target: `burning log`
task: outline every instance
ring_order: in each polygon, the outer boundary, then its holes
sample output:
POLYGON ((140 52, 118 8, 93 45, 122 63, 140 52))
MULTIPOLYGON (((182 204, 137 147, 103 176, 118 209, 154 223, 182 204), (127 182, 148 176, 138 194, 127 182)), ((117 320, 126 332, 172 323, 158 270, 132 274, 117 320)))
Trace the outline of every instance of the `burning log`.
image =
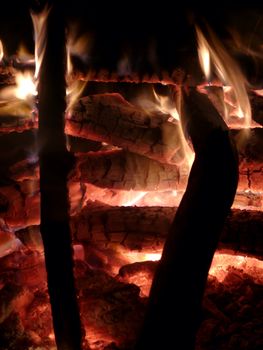
POLYGON ((40 200, 38 182, 34 184, 30 181, 25 181, 19 186, 6 186, 0 187, 0 194, 2 201, 2 209, 0 214, 1 220, 1 225, 6 229, 10 230, 39 224, 40 220, 40 200))
MULTIPOLYGON (((77 215, 71 218, 71 229, 75 242, 84 242, 93 244, 102 247, 110 247, 111 245, 118 244, 129 250, 146 251, 159 252, 162 248, 172 223, 173 217, 177 210, 176 208, 162 207, 115 207, 91 204, 87 206, 77 215)), ((220 239, 219 249, 229 249, 246 254, 263 258, 263 212, 259 211, 252 211, 233 209, 230 214, 226 219, 220 239)))
POLYGON ((164 164, 136 154, 121 150, 116 150, 114 151, 102 151, 86 153, 77 157, 76 169, 70 177, 75 181, 80 181, 86 183, 93 184, 99 187, 105 187, 111 189, 118 189, 142 191, 148 191, 170 189, 178 189, 179 180, 180 176, 178 167, 174 165, 164 164))
POLYGON ((38 124, 37 120, 33 118, 24 117, 20 116, 5 116, 7 117, 1 116, 0 119, 0 133, 5 134, 15 132, 22 132, 26 130, 29 130, 37 128, 38 124))
POLYGON ((251 189, 253 191, 262 191, 262 173, 263 155, 262 151, 263 143, 263 128, 254 128, 256 129, 236 131, 232 130, 232 134, 238 144, 241 138, 241 145, 239 148, 239 171, 240 175, 238 188, 241 190, 251 189))
POLYGON ((183 154, 182 147, 180 143, 180 130, 177 122, 172 123, 167 121, 169 116, 158 113, 151 115, 139 108, 132 105, 125 100, 118 94, 98 94, 98 95, 83 97, 75 106, 72 111, 67 117, 65 132, 70 135, 77 136, 111 144, 148 157, 164 163, 179 164, 183 158, 183 154))

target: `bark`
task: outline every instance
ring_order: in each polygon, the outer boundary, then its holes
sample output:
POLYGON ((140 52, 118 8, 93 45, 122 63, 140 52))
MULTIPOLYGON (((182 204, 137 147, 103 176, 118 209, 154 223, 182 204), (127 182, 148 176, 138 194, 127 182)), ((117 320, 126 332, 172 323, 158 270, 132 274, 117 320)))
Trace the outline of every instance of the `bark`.
POLYGON ((71 135, 91 139, 96 141, 105 142, 159 161, 164 163, 179 164, 183 159, 183 154, 182 145, 180 141, 180 130, 177 122, 172 123, 168 121, 169 116, 158 113, 151 115, 141 109, 132 105, 125 100, 118 94, 100 94, 81 98, 67 117, 65 132, 71 135))
POLYGON ((196 155, 189 177, 188 185, 172 224, 163 250, 162 257, 154 278, 149 298, 149 302, 144 325, 137 344, 136 349, 142 349, 149 348, 154 349, 169 348, 169 344, 173 344, 174 348, 180 347, 189 350, 194 348, 196 331, 200 321, 201 305, 208 273, 224 222, 233 201, 236 189, 238 176, 238 164, 233 145, 230 140, 228 131, 220 116, 208 99, 194 91, 190 90, 189 95, 185 95, 185 101, 184 122, 193 143, 196 155))
POLYGON ((64 112, 66 107, 65 61, 66 56, 65 47, 65 27, 62 10, 62 6, 55 2, 50 10, 47 26, 47 44, 40 72, 39 87, 39 148, 40 170, 41 214, 41 220, 40 229, 44 246, 48 286, 52 312, 55 337, 58 350, 81 349, 83 342, 80 318, 74 282, 71 238, 68 220, 68 214, 69 208, 67 186, 67 175, 70 159, 66 147, 64 131, 64 112))

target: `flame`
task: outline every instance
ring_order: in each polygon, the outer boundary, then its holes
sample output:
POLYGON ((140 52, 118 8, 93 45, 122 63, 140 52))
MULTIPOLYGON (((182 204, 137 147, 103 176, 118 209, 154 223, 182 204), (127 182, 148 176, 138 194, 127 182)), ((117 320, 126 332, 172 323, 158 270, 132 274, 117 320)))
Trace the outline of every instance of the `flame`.
MULTIPOLYGON (((46 7, 41 13, 37 14, 30 13, 33 22, 35 38, 35 71, 34 76, 30 71, 20 72, 15 71, 15 86, 10 86, 5 88, 0 91, 0 115, 9 115, 29 117, 35 117, 33 112, 35 105, 34 97, 37 96, 37 80, 44 54, 46 45, 46 22, 50 9, 46 7)), ((18 51, 18 58, 19 60, 27 63, 32 61, 32 56, 27 52, 25 48, 21 45, 18 51)), ((1 42, 0 49, 0 56, 3 55, 3 48, 1 42)))
MULTIPOLYGON (((209 77, 210 65, 210 60, 217 75, 223 83, 225 85, 231 87, 233 94, 232 99, 236 108, 235 112, 238 117, 244 120, 244 124, 243 127, 248 128, 251 126, 251 108, 246 88, 247 82, 245 78, 237 64, 224 47, 209 27, 207 27, 207 32, 209 40, 205 37, 200 28, 196 26, 197 39, 198 43, 198 52, 201 66, 207 78, 209 77)), ((225 118, 228 122, 229 116, 227 112, 225 118)))
POLYGON ((124 206, 133 206, 135 205, 144 197, 147 192, 141 191, 136 192, 132 191, 127 191, 129 196, 129 194, 131 194, 130 198, 121 205, 124 206))
POLYGON ((196 31, 198 44, 198 55, 200 64, 203 71, 208 81, 210 77, 210 54, 208 48, 208 44, 206 40, 198 27, 196 27, 196 31))
POLYGON ((0 62, 1 62, 4 56, 4 51, 2 42, 0 39, 0 62))
POLYGON ((37 94, 35 81, 31 72, 27 71, 23 72, 17 72, 15 77, 16 85, 7 87, 0 90, 0 115, 5 115, 27 117, 33 117, 33 112, 35 105, 34 98, 37 94))
POLYGON ((153 87, 153 92, 156 102, 155 107, 156 105, 156 109, 165 114, 170 114, 174 120, 180 121, 180 119, 178 111, 175 105, 173 107, 171 99, 167 96, 158 95, 154 89, 153 87))
POLYGON ((82 94, 84 90, 87 83, 87 81, 76 80, 69 85, 66 92, 68 100, 66 112, 70 112, 82 94))
POLYGON ((263 97, 263 89, 258 89, 260 90, 254 90, 254 93, 259 96, 263 97))
POLYGON ((88 35, 82 35, 78 36, 76 28, 71 26, 70 30, 68 34, 66 50, 67 50, 67 78, 68 86, 67 91, 68 103, 66 112, 70 112, 74 105, 81 95, 86 86, 88 78, 84 81, 74 79, 73 75, 73 71, 72 54, 76 57, 85 62, 87 62, 89 58, 89 54, 88 56, 90 41, 88 35))
POLYGON ((46 43, 47 35, 46 37, 47 25, 47 20, 50 10, 50 8, 46 6, 41 13, 35 13, 31 12, 31 16, 33 24, 34 29, 35 43, 35 72, 34 76, 36 80, 37 79, 39 75, 40 68, 42 63, 46 47, 46 43))
POLYGON ((18 72, 16 76, 16 83, 17 85, 15 89, 15 95, 18 99, 25 100, 30 97, 38 95, 37 94, 36 85, 34 81, 33 82, 33 77, 31 73, 29 72, 22 73, 18 72))
POLYGON ((34 57, 34 55, 33 55, 27 50, 25 46, 21 44, 18 49, 17 56, 17 58, 20 62, 33 63, 35 62, 34 57))
POLYGON ((128 76, 132 74, 132 70, 129 58, 126 54, 120 60, 117 65, 117 71, 119 76, 128 76))
POLYGON ((174 120, 180 122, 178 123, 179 135, 179 139, 178 141, 180 145, 183 156, 183 160, 180 170, 181 174, 188 174, 192 166, 194 159, 194 153, 187 142, 184 134, 180 117, 181 113, 181 103, 182 103, 180 90, 177 90, 175 104, 169 97, 165 96, 160 96, 153 90, 156 101, 156 108, 162 112, 170 115, 174 120))

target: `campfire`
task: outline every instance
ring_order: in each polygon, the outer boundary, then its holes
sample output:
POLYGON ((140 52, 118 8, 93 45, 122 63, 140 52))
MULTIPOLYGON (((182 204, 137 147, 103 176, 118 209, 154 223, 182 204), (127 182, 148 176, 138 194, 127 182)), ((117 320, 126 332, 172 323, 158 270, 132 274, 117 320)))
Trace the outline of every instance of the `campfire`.
POLYGON ((193 349, 191 336, 195 333, 195 350, 224 349, 240 349, 253 350, 263 348, 262 323, 263 258, 262 167, 262 120, 263 92, 257 87, 248 87, 247 80, 239 65, 209 26, 195 26, 196 74, 190 74, 181 69, 143 74, 131 70, 128 57, 121 58, 115 71, 91 68, 85 60, 90 43, 88 37, 77 36, 70 25, 65 38, 65 27, 57 5, 32 14, 35 40, 35 56, 29 55, 23 48, 14 56, 7 55, 4 42, 0 41, 0 142, 1 146, 0 199, 0 348, 4 350, 71 349, 121 350, 166 348, 174 327, 185 336, 185 323, 190 336, 182 349, 193 349), (163 320, 168 311, 174 315, 174 322, 169 325, 163 320), (164 285, 165 292, 158 294, 164 285))

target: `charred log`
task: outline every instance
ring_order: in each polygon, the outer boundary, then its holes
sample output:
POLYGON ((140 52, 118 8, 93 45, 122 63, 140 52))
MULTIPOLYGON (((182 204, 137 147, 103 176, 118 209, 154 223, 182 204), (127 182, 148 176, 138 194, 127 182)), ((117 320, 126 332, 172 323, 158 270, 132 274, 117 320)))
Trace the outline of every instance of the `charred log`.
POLYGON ((76 169, 71 176, 73 180, 91 184, 101 187, 112 189, 117 189, 143 191, 148 191, 170 189, 178 189, 179 181, 180 178, 179 167, 167 164, 162 164, 157 161, 152 160, 143 156, 121 150, 111 151, 91 152, 77 157, 76 169))
MULTIPOLYGON (((114 207, 97 205, 90 205, 81 211, 81 213, 71 218, 71 227, 75 242, 82 242, 91 243, 103 247, 111 246, 111 244, 119 244, 128 249, 135 250, 160 251, 167 237, 174 215, 177 210, 176 208, 158 207, 114 207)), ((228 249, 253 256, 257 256, 263 259, 263 237, 262 233, 263 225, 263 212, 259 211, 252 211, 233 209, 227 218, 220 238, 219 249, 228 249)), ((199 232, 196 232, 197 237, 199 232)))
POLYGON ((168 122, 169 116, 158 113, 151 115, 125 101, 120 94, 103 94, 81 98, 67 118, 65 132, 71 135, 108 143, 165 163, 178 164, 183 160, 182 146, 180 143, 180 130, 177 122, 172 123, 168 122))

